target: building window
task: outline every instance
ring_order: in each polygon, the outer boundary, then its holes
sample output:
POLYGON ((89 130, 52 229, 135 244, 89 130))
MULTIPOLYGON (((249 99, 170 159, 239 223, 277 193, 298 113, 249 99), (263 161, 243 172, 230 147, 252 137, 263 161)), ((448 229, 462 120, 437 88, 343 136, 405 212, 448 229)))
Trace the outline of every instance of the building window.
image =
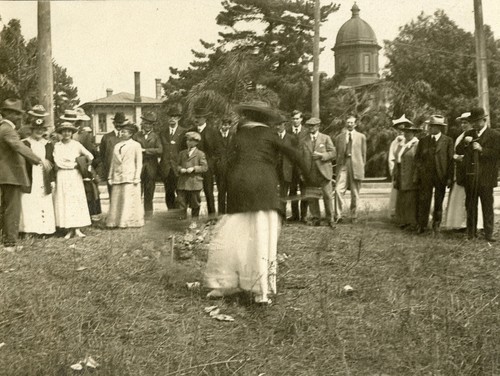
POLYGON ((106 114, 104 113, 99 113, 98 116, 98 132, 101 133, 105 133, 107 130, 106 114))
POLYGON ((348 71, 352 73, 355 72, 356 72, 355 60, 355 56, 354 55, 350 55, 349 58, 348 71))
POLYGON ((365 54, 363 57, 363 72, 368 73, 370 72, 370 56, 369 54, 365 54))

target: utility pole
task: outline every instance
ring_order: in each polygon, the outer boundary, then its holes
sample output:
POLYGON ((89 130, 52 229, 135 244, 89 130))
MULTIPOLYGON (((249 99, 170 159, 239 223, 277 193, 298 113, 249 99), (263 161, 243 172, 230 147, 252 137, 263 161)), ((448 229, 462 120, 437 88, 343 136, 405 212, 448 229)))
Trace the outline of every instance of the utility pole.
MULTIPOLYGON (((474 0, 475 31, 476 53, 477 76, 478 96, 480 106, 484 108, 487 115, 490 113, 487 69, 486 52, 486 47, 483 23, 482 0, 474 0)), ((489 122, 487 126, 491 126, 489 122)))
POLYGON ((312 95, 312 117, 316 117, 319 118, 320 111, 319 100, 319 54, 320 50, 319 46, 320 38, 320 0, 315 0, 314 17, 314 29, 313 52, 313 72, 312 95))
POLYGON ((51 26, 50 1, 44 0, 38 0, 38 70, 39 80, 38 84, 39 94, 39 101, 45 108, 50 115, 46 118, 46 123, 50 131, 54 130, 55 125, 54 120, 53 90, 53 74, 52 57, 51 34, 51 26))

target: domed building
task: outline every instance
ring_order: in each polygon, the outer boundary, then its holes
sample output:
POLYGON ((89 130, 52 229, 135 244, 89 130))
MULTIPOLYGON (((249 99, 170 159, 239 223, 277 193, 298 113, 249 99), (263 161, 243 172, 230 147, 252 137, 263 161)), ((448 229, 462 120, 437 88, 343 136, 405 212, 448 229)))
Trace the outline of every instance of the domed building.
POLYGON ((379 73, 378 52, 381 48, 377 42, 376 36, 370 25, 359 17, 360 9, 355 2, 351 9, 352 15, 351 19, 344 23, 338 31, 334 48, 332 49, 335 54, 335 71, 339 72, 344 65, 347 69, 347 74, 346 79, 342 82, 342 86, 356 86, 374 83, 379 79, 379 73))

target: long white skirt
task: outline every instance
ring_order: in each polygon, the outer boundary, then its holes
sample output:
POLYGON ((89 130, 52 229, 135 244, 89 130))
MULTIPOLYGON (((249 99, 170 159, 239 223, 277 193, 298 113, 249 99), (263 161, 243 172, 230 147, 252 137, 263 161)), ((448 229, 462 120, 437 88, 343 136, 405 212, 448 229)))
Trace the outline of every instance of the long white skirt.
POLYGON ((141 184, 123 183, 125 184, 117 184, 112 186, 110 206, 106 222, 106 226, 111 227, 118 227, 122 228, 133 227, 140 227, 144 226, 144 209, 141 200, 141 184))
POLYGON ((239 289, 255 293, 263 301, 267 300, 268 293, 276 293, 276 283, 277 263, 276 259, 278 238, 281 224, 277 211, 263 211, 231 214, 223 216, 217 226, 215 235, 210 244, 207 265, 205 273, 205 286, 215 289, 239 289))
POLYGON ((55 232, 55 215, 52 194, 45 194, 45 191, 43 175, 43 167, 34 165, 32 172, 32 180, 31 193, 22 193, 21 198, 21 211, 19 231, 26 233, 47 234, 51 234, 55 232))
POLYGON ((66 170, 61 169, 57 171, 57 178, 55 194, 55 210, 56 226, 63 228, 78 228, 91 225, 91 221, 88 208, 83 182, 82 176, 76 169, 66 170))
MULTIPOLYGON (((466 195, 464 187, 459 185, 455 183, 453 187, 449 196, 448 204, 446 210, 446 219, 444 227, 449 228, 456 228, 454 229, 466 228, 466 221, 467 217, 465 201, 466 195)), ((480 200, 478 202, 478 213, 477 228, 483 228, 483 219, 481 214, 482 210, 480 200)))

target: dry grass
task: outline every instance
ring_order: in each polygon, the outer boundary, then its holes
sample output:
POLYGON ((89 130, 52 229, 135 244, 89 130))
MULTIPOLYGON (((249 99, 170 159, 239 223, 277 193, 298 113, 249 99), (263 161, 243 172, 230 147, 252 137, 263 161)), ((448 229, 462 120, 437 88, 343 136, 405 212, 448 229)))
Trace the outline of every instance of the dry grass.
POLYGON ((0 375, 65 375, 82 374, 109 375, 296 375, 500 375, 500 255, 497 247, 489 247, 486 242, 465 243, 461 234, 443 233, 438 236, 416 236, 401 232, 372 214, 365 222, 339 226, 333 231, 326 227, 284 226, 278 251, 291 256, 279 266, 278 293, 271 308, 263 309, 248 303, 249 299, 244 296, 216 303, 236 318, 235 322, 219 322, 209 318, 202 308, 214 303, 204 298, 204 291, 186 291, 184 282, 200 280, 206 255, 203 245, 198 246, 193 259, 171 264, 169 252, 170 221, 160 214, 143 229, 118 230, 90 229, 86 239, 66 241, 60 238, 24 242, 25 250, 15 254, 0 254, 0 344, 0 375), (72 371, 69 366, 89 354, 101 364, 96 371, 72 371), (342 288, 346 283, 355 288, 354 294, 345 294, 342 288))

